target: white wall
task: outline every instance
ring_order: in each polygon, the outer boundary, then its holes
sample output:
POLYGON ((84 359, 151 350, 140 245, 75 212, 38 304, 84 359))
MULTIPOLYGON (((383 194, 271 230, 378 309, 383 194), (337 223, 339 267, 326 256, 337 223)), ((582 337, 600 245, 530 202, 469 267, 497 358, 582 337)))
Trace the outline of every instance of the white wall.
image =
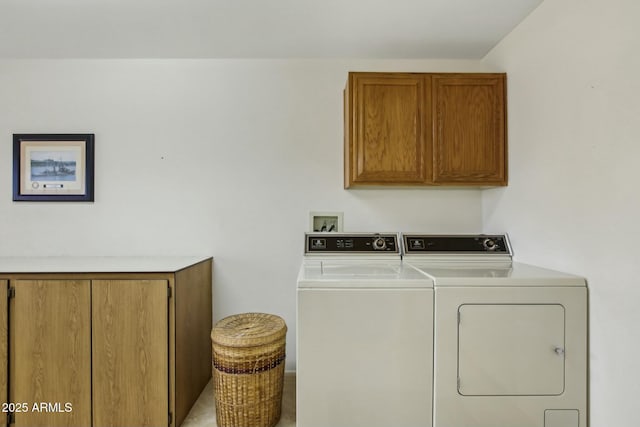
POLYGON ((590 285, 591 407, 591 427, 630 427, 638 425, 637 407, 640 394, 640 336, 638 330, 640 323, 640 257, 637 244, 640 237, 640 194, 638 190, 640 149, 640 3, 636 0, 546 0, 484 59, 487 65, 508 72, 510 177, 510 187, 483 192, 483 221, 486 232, 510 231, 517 259, 587 276, 590 285))
POLYGON ((303 248, 303 232, 307 230, 309 211, 343 211, 346 231, 385 231, 424 230, 442 232, 479 232, 481 228, 480 190, 429 189, 343 190, 342 168, 342 94, 348 70, 431 71, 485 71, 480 61, 196 60, 4 60, 0 62, 0 134, 5 141, 0 146, 0 255, 149 255, 197 254, 214 255, 214 319, 245 311, 263 311, 282 315, 288 324, 288 369, 295 368, 295 283, 303 248), (96 201, 92 204, 11 202, 11 134, 26 133, 92 132, 96 134, 96 201))

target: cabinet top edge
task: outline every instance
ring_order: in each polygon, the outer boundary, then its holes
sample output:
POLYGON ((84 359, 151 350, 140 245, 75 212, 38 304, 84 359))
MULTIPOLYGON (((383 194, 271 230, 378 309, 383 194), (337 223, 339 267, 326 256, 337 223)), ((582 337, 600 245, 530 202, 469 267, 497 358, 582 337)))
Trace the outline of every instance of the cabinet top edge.
POLYGON ((0 274, 37 273, 173 273, 203 262, 214 259, 209 256, 133 256, 129 257, 119 256, 35 256, 33 257, 0 257, 0 274))
POLYGON ((486 72, 484 71, 455 72, 453 72, 423 71, 425 72, 402 72, 366 71, 349 71, 347 75, 385 76, 427 76, 425 75, 434 76, 484 76, 506 76, 507 72, 493 71, 486 72))

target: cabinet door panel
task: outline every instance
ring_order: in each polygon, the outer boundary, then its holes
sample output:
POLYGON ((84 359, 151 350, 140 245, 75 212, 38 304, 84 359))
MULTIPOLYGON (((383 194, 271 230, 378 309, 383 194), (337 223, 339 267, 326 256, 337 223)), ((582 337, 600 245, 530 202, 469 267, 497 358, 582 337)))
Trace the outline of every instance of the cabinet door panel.
MULTIPOLYGON (((0 297, 0 402, 8 402, 8 394, 7 396, 8 386, 7 382, 8 366, 8 298, 0 297)), ((0 296, 6 295, 8 288, 8 280, 0 280, 0 296)), ((0 414, 0 425, 7 425, 7 419, 6 414, 0 414)))
POLYGON ((92 289, 93 325, 92 353, 93 357, 93 398, 94 426, 155 426, 168 425, 169 402, 168 385, 168 315, 167 280, 94 280, 92 289))
POLYGON ((433 80, 433 127, 434 131, 433 148, 434 157, 433 178, 434 183, 483 184, 506 185, 506 149, 504 76, 500 75, 455 77, 449 77, 434 75, 433 80))
POLYGON ((425 136, 430 135, 424 131, 426 107, 424 100, 426 90, 424 77, 419 75, 403 74, 385 74, 355 73, 351 76, 350 85, 349 102, 352 103, 350 116, 346 119, 350 130, 347 136, 350 140, 347 158, 350 163, 350 172, 347 178, 347 186, 356 183, 380 184, 385 183, 399 184, 424 183, 427 173, 426 168, 429 164, 425 160, 426 151, 425 136))
POLYGON ((15 417, 15 426, 91 426, 91 391, 90 282, 86 280, 17 280, 12 282, 15 289, 15 298, 11 299, 10 386, 10 400, 15 403, 27 403, 29 412, 16 412, 15 417), (43 410, 34 412, 34 405, 43 410), (70 408, 64 405, 70 403, 70 408))

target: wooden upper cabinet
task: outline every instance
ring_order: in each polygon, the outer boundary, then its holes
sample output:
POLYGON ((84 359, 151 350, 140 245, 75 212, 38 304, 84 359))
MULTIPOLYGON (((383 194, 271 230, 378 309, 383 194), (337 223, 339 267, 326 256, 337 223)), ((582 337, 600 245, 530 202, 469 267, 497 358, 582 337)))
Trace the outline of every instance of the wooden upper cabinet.
POLYGON ((425 153, 429 133, 426 129, 425 117, 429 115, 430 105, 425 102, 425 96, 429 99, 430 84, 421 75, 407 74, 350 73, 349 80, 345 93, 345 187, 357 184, 418 184, 424 182, 430 172, 425 153))
POLYGON ((433 181, 437 184, 448 184, 453 183, 506 185, 505 93, 505 84, 504 75, 497 74, 487 75, 478 74, 474 75, 447 76, 433 75, 433 120, 434 126, 433 149, 434 158, 433 181))
POLYGON ((345 91, 345 188, 370 185, 507 185, 506 153, 505 74, 366 73, 350 73, 345 91))

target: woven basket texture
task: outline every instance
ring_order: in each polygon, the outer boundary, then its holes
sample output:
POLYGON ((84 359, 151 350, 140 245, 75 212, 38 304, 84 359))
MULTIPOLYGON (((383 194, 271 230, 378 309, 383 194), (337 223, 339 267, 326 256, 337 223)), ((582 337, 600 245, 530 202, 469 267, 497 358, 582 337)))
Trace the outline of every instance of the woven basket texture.
POLYGON ((217 423, 219 427, 274 427, 280 419, 284 373, 286 326, 284 320, 277 316, 263 313, 244 313, 225 318, 217 322, 211 334, 212 341, 214 390, 217 423))

